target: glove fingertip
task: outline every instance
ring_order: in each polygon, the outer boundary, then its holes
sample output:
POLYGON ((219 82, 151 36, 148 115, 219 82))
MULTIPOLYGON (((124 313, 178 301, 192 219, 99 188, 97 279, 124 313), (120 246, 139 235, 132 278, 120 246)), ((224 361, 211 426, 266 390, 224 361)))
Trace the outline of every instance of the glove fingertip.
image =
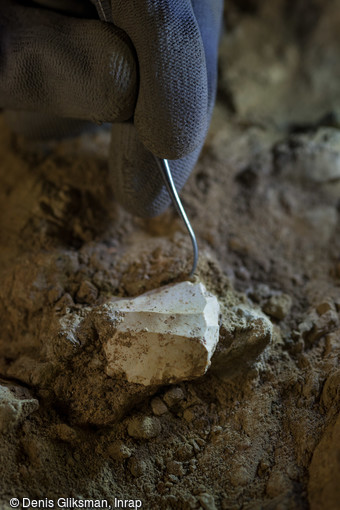
MULTIPOLYGON (((153 154, 148 151, 140 140, 132 123, 113 124, 109 160, 111 180, 116 200, 127 210, 134 215, 144 218, 154 217, 165 211, 170 204, 171 200, 153 154)), ((199 156, 200 147, 187 157, 169 162, 175 184, 178 191, 184 186, 199 156)))

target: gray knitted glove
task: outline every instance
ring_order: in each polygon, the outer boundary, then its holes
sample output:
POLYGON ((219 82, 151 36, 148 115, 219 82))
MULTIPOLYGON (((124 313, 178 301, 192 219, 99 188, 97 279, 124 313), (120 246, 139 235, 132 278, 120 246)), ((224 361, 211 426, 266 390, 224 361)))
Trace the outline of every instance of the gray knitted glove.
POLYGON ((190 174, 199 156, 210 121, 215 99, 218 45, 221 29, 223 0, 112 0, 112 18, 130 37, 136 49, 140 70, 140 82, 134 124, 114 124, 112 128, 110 166, 115 189, 119 190, 119 201, 131 212, 140 216, 154 216, 162 212, 169 204, 170 200, 157 166, 151 152, 161 157, 181 159, 170 160, 170 168, 178 191, 182 188, 190 174))
POLYGON ((137 67, 135 54, 130 41, 125 33, 116 27, 95 20, 74 18, 61 15, 46 9, 20 5, 17 1, 1 0, 0 5, 0 106, 9 109, 30 111, 98 122, 106 121, 127 120, 133 115, 137 91, 137 67))
MULTIPOLYGON (((142 216, 158 215, 170 202, 151 152, 159 156, 171 159, 182 158, 169 162, 178 190, 182 187, 198 157, 211 116, 216 86, 217 49, 222 15, 222 0, 111 0, 92 0, 101 18, 109 22, 71 18, 46 10, 23 7, 13 2, 1 0, 0 14, 1 32, 0 47, 5 58, 0 67, 0 106, 20 110, 27 110, 80 119, 114 122, 131 119, 128 123, 113 124, 110 164, 117 200, 133 213, 142 216), (139 82, 137 82, 137 64, 139 72, 139 82)), ((47 0, 55 5, 59 0, 47 0)))

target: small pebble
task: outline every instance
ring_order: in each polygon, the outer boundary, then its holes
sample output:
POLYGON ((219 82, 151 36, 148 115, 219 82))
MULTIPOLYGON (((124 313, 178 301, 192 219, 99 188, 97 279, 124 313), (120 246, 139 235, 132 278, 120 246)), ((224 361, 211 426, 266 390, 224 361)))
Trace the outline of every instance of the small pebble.
POLYGON ((54 427, 54 429, 55 433, 60 440, 63 441, 71 443, 77 441, 77 434, 75 430, 73 428, 66 424, 59 424, 54 427))
POLYGON ((263 307, 263 311, 268 315, 279 320, 283 319, 287 316, 290 311, 292 304, 292 300, 290 296, 284 293, 277 295, 273 295, 264 303, 263 307))
POLYGON ((251 482, 252 480, 252 476, 250 472, 243 466, 239 466, 232 470, 231 475, 231 483, 234 487, 245 486, 251 482))
POLYGON ((124 443, 123 441, 119 440, 112 442, 112 446, 111 444, 108 449, 108 455, 115 460, 122 460, 131 457, 132 452, 131 451, 124 443))
POLYGON ((183 390, 179 387, 173 387, 164 394, 163 399, 170 408, 171 408, 179 404, 185 397, 183 390))
POLYGON ((217 510, 217 508, 215 504, 215 501, 212 495, 207 493, 203 493, 199 495, 198 498, 204 510, 217 510))
POLYGON ((333 307, 332 307, 331 303, 327 302, 323 302, 316 306, 316 310, 319 315, 320 316, 321 316, 327 312, 331 310, 332 310, 333 307))
POLYGON ((167 470, 169 474, 177 476, 182 476, 185 474, 185 470, 182 463, 177 461, 169 461, 167 464, 167 470))
POLYGON ((172 483, 178 483, 179 480, 177 476, 172 474, 169 474, 168 476, 168 480, 172 483))
POLYGON ((8 385, 0 384, 0 432, 6 433, 10 431, 25 420, 25 418, 39 408, 39 404, 38 400, 34 399, 30 393, 26 388, 17 385, 11 384, 8 385))
POLYGON ((69 293, 65 293, 57 302, 55 305, 55 310, 57 311, 64 310, 68 308, 71 308, 75 306, 75 304, 72 297, 69 293))
POLYGON ((141 460, 134 457, 132 458, 131 458, 128 465, 130 471, 133 476, 138 477, 142 476, 146 471, 146 466, 145 462, 141 460))
POLYGON ((197 468, 197 460, 195 459, 191 459, 190 464, 189 462, 189 466, 190 472, 194 472, 197 468))
POLYGON ((151 402, 151 407, 154 414, 154 415, 159 416, 163 415, 164 414, 168 411, 168 409, 165 403, 159 397, 155 397, 151 402))
POLYGON ((159 435, 161 431, 161 425, 159 419, 155 417, 143 416, 145 417, 136 417, 131 420, 128 425, 128 434, 132 437, 139 439, 150 439, 155 437, 159 435))
POLYGON ((188 443, 185 443, 178 447, 176 451, 176 458, 181 461, 187 461, 191 459, 194 455, 194 451, 193 446, 188 443))
POLYGON ((189 440, 189 442, 193 447, 193 448, 196 453, 200 452, 200 447, 197 441, 198 438, 194 439, 189 440))
POLYGON ((258 468, 258 472, 259 476, 263 476, 270 468, 270 464, 268 460, 264 459, 262 459, 259 464, 258 468))
POLYGON ((77 301, 81 303, 86 303, 90 304, 95 302, 98 296, 98 290, 90 281, 84 280, 81 284, 78 290, 77 295, 77 301))
POLYGON ((195 415, 194 410, 190 409, 186 409, 183 413, 183 417, 189 424, 195 417, 195 415))

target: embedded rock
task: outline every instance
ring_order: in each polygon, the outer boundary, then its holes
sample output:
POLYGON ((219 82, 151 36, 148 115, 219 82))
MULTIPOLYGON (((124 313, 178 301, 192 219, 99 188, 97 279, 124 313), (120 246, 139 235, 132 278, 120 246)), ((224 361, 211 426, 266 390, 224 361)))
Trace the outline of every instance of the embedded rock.
POLYGON ((25 388, 12 383, 8 384, 0 381, 0 432, 5 433, 9 432, 22 422, 28 415, 37 410, 39 406, 39 402, 31 396, 30 392, 25 388))
POLYGON ((178 382, 202 376, 210 365, 210 360, 219 339, 219 305, 216 297, 209 293, 201 283, 182 282, 149 292, 133 299, 123 300, 105 304, 98 313, 96 321, 100 340, 102 341, 107 360, 106 373, 112 377, 122 377, 133 383, 137 383, 145 386, 178 382), (105 327, 110 324, 109 333, 105 327))
POLYGON ((158 418, 154 417, 144 416, 134 417, 129 423, 128 426, 128 432, 129 436, 139 439, 150 439, 155 437, 159 435, 161 431, 161 424, 158 418))
POLYGON ((338 128, 322 127, 317 129, 315 133, 292 135, 288 144, 285 142, 278 146, 278 163, 280 170, 284 172, 293 178, 320 183, 334 182, 340 179, 340 136, 338 128))
POLYGON ((283 293, 279 293, 271 296, 269 298, 263 305, 263 311, 270 316, 274 318, 279 320, 283 320, 289 313, 291 309, 292 305, 292 298, 288 295, 283 293))
POLYGON ((221 324, 220 341, 212 360, 212 371, 217 375, 223 379, 228 379, 240 373, 249 369, 256 361, 273 339, 273 327, 271 322, 261 311, 246 305, 239 305, 230 310, 223 310, 221 324))

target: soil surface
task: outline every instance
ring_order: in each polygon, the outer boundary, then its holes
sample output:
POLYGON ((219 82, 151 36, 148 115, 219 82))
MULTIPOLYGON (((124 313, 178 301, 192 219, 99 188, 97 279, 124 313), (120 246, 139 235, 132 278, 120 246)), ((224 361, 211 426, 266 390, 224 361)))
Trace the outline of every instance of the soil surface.
POLYGON ((220 341, 206 376, 179 384, 147 387, 106 376, 104 354, 98 338, 98 324, 81 320, 95 308, 116 297, 132 297, 167 284, 184 280, 191 263, 191 241, 172 208, 156 219, 142 220, 133 217, 116 205, 107 163, 110 132, 104 129, 64 141, 30 142, 12 133, 0 118, 0 274, 1 359, 0 364, 0 480, 1 508, 9 509, 10 498, 53 499, 107 499, 113 506, 115 498, 142 500, 145 509, 339 510, 340 501, 340 83, 340 2, 336 0, 287 1, 227 0, 225 10, 226 30, 221 44, 218 98, 211 128, 199 162, 181 194, 199 242, 200 258, 194 281, 202 281, 221 303, 220 341))

